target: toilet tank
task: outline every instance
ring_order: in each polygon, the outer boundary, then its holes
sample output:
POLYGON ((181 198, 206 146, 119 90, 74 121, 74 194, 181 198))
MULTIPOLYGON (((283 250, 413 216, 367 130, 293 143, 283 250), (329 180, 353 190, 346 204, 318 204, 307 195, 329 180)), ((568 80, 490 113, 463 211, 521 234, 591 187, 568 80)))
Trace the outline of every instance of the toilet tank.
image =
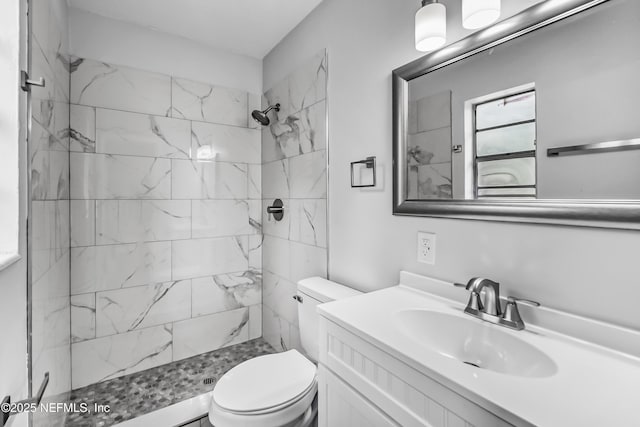
POLYGON ((312 277, 306 279, 300 280, 297 287, 298 303, 298 312, 300 336, 302 347, 309 358, 317 362, 319 355, 319 332, 318 327, 319 319, 316 310, 317 305, 328 302, 355 296, 362 293, 356 290, 320 277, 312 277))

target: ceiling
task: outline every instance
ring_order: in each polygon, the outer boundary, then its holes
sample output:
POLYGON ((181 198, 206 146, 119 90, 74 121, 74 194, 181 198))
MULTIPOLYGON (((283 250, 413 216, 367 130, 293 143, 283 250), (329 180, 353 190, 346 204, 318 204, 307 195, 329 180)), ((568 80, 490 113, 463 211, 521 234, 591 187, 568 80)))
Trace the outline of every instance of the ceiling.
POLYGON ((261 59, 318 5, 323 0, 92 0, 67 0, 69 6, 109 18, 134 24, 162 32, 182 37, 220 49, 261 59))

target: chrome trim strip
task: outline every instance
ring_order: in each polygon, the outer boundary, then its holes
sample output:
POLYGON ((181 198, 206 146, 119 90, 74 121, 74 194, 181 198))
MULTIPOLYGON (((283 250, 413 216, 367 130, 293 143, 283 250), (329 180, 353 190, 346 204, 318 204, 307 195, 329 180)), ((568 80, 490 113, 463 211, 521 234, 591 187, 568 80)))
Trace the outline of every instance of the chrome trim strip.
POLYGON ((640 149, 640 138, 635 138, 635 139, 612 141, 579 145, 559 147, 551 148, 547 150, 547 157, 555 157, 571 155, 594 154, 609 152, 614 152, 640 149))

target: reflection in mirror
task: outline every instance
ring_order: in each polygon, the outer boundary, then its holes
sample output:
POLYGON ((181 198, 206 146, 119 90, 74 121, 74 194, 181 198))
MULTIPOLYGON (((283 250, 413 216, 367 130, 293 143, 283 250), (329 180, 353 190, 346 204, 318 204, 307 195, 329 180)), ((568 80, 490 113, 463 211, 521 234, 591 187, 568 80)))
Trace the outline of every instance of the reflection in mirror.
POLYGON ((466 102, 473 117, 474 164, 474 193, 476 198, 489 197, 509 197, 536 198, 536 177, 535 173, 536 161, 535 134, 536 115, 535 108, 535 89, 521 93, 504 95, 490 101, 481 102, 472 100, 466 102))
POLYGON ((451 90, 422 97, 409 103, 409 123, 407 139, 408 143, 408 199, 444 199, 452 197, 451 105, 451 90))
POLYGON ((640 150, 606 152, 594 150, 579 152, 571 156, 549 156, 547 150, 551 148, 640 138, 637 103, 640 98, 640 51, 636 45, 640 37, 640 2, 632 0, 610 1, 465 59, 408 81, 406 145, 406 180, 404 197, 409 200, 485 199, 506 201, 568 199, 599 200, 640 200, 640 150))

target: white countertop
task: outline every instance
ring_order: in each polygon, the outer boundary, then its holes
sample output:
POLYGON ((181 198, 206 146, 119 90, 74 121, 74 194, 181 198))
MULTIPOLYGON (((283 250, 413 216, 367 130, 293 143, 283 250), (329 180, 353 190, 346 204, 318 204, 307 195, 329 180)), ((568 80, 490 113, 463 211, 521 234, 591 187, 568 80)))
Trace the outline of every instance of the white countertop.
POLYGON ((393 313, 408 309, 424 309, 440 311, 471 319, 463 312, 464 304, 406 286, 400 285, 378 291, 321 305, 318 310, 321 315, 347 329, 393 356, 509 422, 518 425, 579 427, 594 426, 640 426, 640 359, 566 336, 528 323, 526 330, 516 332, 500 326, 487 324, 526 341, 547 354, 559 367, 554 375, 542 378, 518 377, 472 367, 438 353, 399 332, 392 319, 393 313))

